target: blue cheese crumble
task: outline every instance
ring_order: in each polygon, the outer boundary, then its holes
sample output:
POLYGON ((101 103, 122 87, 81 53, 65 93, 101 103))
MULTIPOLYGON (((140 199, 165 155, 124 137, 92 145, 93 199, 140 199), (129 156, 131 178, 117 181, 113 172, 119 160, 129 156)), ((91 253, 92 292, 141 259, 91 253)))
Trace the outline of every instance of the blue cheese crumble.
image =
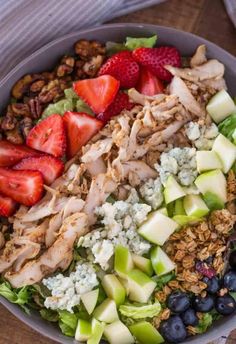
POLYGON ((212 147, 215 139, 218 135, 219 134, 218 129, 218 128, 213 122, 210 126, 202 125, 196 122, 189 122, 189 123, 185 125, 185 132, 188 138, 192 143, 198 150, 211 150, 212 147))
POLYGON ((156 178, 154 181, 154 179, 150 179, 141 186, 139 190, 142 197, 152 208, 154 210, 158 209, 161 205, 162 204, 164 199, 163 197, 162 186, 160 178, 156 178))
POLYGON ((185 147, 183 148, 174 148, 167 152, 162 153, 160 159, 160 165, 156 163, 155 168, 159 173, 162 184, 165 185, 167 180, 170 175, 174 175, 179 182, 184 186, 188 186, 192 185, 198 174, 197 170, 196 157, 196 148, 191 148, 185 147))
POLYGON ((100 207, 96 208, 95 212, 100 219, 102 227, 90 232, 80 240, 79 245, 87 249, 87 253, 90 260, 100 265, 103 270, 107 270, 109 267, 109 260, 114 254, 115 246, 119 244, 128 248, 132 252, 141 255, 148 252, 151 246, 147 241, 140 237, 136 230, 147 218, 148 213, 151 211, 151 206, 146 204, 138 203, 139 199, 138 195, 135 189, 132 189, 130 194, 126 201, 117 201, 112 204, 107 202, 100 207))
POLYGON ((91 263, 78 263, 74 272, 70 273, 68 277, 61 274, 56 275, 43 280, 42 283, 48 288, 51 293, 51 296, 47 297, 44 302, 44 306, 53 310, 66 310, 73 313, 73 306, 79 305, 80 301, 81 295, 91 290, 99 284, 97 278, 96 273, 91 263))

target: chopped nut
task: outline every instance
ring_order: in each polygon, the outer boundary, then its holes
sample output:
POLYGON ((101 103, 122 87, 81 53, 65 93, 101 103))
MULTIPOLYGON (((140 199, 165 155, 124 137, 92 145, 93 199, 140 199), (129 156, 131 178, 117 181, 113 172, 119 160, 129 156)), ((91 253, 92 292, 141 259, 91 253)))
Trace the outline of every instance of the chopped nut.
POLYGON ((24 138, 26 138, 28 135, 33 126, 33 122, 31 118, 27 117, 26 117, 22 120, 21 120, 20 124, 20 128, 24 138))
POLYGON ((30 74, 26 75, 23 78, 16 82, 17 83, 13 86, 12 93, 13 97, 17 99, 19 99, 23 98, 24 93, 28 90, 30 84, 32 83, 33 79, 32 75, 28 75, 30 74))
POLYGON ((100 44, 100 43, 96 41, 80 40, 75 44, 75 51, 78 56, 83 60, 87 60, 90 57, 100 55, 104 55, 105 53, 105 47, 100 44))
POLYGON ((1 129, 4 131, 9 130, 13 130, 15 127, 17 123, 17 122, 16 118, 12 116, 7 114, 6 116, 2 118, 1 123, 1 129))
POLYGON ((171 315, 170 309, 166 308, 161 312, 160 317, 160 319, 162 320, 166 320, 170 317, 170 313, 171 315))
POLYGON ((30 113, 31 117, 36 119, 40 117, 43 111, 42 106, 40 103, 40 102, 38 97, 35 98, 31 99, 30 98, 29 105, 30 109, 30 113))
POLYGON ((103 56, 101 55, 96 56, 92 57, 89 61, 84 64, 83 69, 83 70, 87 76, 92 77, 96 76, 97 73, 101 66, 103 61, 103 56))
POLYGON ((227 294, 228 293, 228 289, 227 288, 223 288, 219 290, 219 296, 223 296, 227 294))
POLYGON ((30 114, 30 110, 28 104, 19 103, 15 103, 11 105, 12 109, 13 112, 15 116, 23 116, 21 117, 29 116, 30 114))
POLYGON ((71 74, 75 65, 75 59, 72 57, 68 56, 64 56, 61 61, 60 64, 57 68, 56 72, 58 77, 62 77, 66 75, 71 74))
POLYGON ((21 133, 19 126, 19 123, 14 129, 5 131, 6 139, 10 142, 14 144, 22 144, 24 143, 24 139, 21 133))
POLYGON ((40 92, 45 85, 45 80, 39 80, 34 82, 33 82, 30 87, 30 91, 34 93, 36 93, 40 92))

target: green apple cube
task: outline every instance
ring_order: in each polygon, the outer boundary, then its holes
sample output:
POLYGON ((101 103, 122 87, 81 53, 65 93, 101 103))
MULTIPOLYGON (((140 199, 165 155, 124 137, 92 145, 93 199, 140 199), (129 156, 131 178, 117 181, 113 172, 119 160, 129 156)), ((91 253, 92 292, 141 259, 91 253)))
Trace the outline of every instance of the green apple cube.
POLYGON ((104 335, 110 344, 133 344, 134 342, 134 338, 127 327, 120 321, 118 321, 120 320, 116 321, 111 324, 105 326, 104 335))
POLYGON ((168 212, 166 207, 162 207, 164 208, 161 208, 155 211, 158 213, 160 213, 166 216, 168 216, 168 212))
POLYGON ((211 211, 216 210, 223 209, 224 207, 224 202, 215 194, 210 192, 206 192, 203 196, 204 200, 208 207, 211 211))
POLYGON ((151 251, 151 260, 153 268, 158 277, 168 273, 173 270, 175 269, 175 265, 168 256, 160 247, 156 246, 157 247, 153 247, 151 251))
POLYGON ((91 337, 92 333, 92 328, 91 323, 85 320, 81 319, 79 319, 78 322, 75 335, 75 339, 78 341, 80 341, 84 342, 88 340, 91 337))
POLYGON ((226 179, 224 175, 221 170, 217 169, 212 171, 206 172, 197 177, 196 181, 195 179, 195 184, 203 195, 209 192, 216 195, 223 203, 226 203, 227 199, 227 186, 226 179))
POLYGON ((153 274, 153 270, 151 262, 151 260, 147 258, 134 254, 132 254, 132 258, 135 266, 140 270, 146 274, 151 277, 153 274))
POLYGON ((175 215, 173 218, 173 220, 179 224, 181 226, 183 226, 187 224, 194 224, 202 220, 200 219, 202 218, 195 217, 197 216, 180 215, 175 215))
POLYGON ((184 197, 183 203, 185 211, 188 216, 202 217, 208 214, 209 210, 209 209, 205 203, 199 195, 188 195, 184 197))
POLYGON ((162 336, 161 335, 152 324, 146 321, 143 321, 139 322, 129 326, 129 328, 131 332, 134 336, 139 344, 160 344, 164 342, 164 340, 162 336))
POLYGON ((184 190, 181 186, 175 179, 172 175, 168 177, 164 191, 164 193, 165 203, 168 204, 182 197, 186 194, 184 190))
POLYGON ((234 129, 234 131, 232 135, 233 141, 234 139, 234 144, 236 144, 236 129, 234 129))
POLYGON ((96 306, 99 294, 99 289, 94 289, 96 290, 93 290, 81 295, 81 300, 89 315, 92 314, 92 313, 96 306))
POLYGON ((92 321, 92 334, 90 338, 88 339, 87 344, 99 344, 101 340, 105 327, 105 323, 102 323, 97 320, 98 319, 93 318, 92 321))
POLYGON ((167 216, 166 216, 162 214, 155 210, 141 226, 138 230, 138 233, 142 236, 147 240, 155 244, 160 245, 162 246, 173 232, 178 228, 178 224, 167 216))
POLYGON ((196 153, 197 169, 199 173, 211 170, 218 169, 222 169, 223 167, 220 159, 216 153, 217 152, 211 151, 197 151, 196 153))
POLYGON ((236 159, 236 146, 222 134, 219 134, 215 140, 212 149, 219 157, 222 163, 223 167, 223 172, 226 173, 229 171, 236 159))
POLYGON ((115 249, 114 268, 114 269, 119 276, 123 278, 125 278, 128 271, 130 271, 133 267, 133 262, 131 254, 127 248, 120 245, 117 245, 115 249))
POLYGON ((102 322, 109 323, 111 323, 119 318, 115 301, 108 298, 108 299, 105 300, 95 309, 93 314, 96 319, 102 322))
POLYGON ((129 287, 129 298, 130 300, 142 303, 147 303, 150 297, 156 286, 156 283, 149 277, 141 271, 137 269, 133 269, 127 274, 127 278, 129 287))
POLYGON ((125 289, 124 288, 118 279, 114 274, 108 274, 104 276, 102 280, 102 285, 106 293, 109 298, 114 300, 117 306, 118 305, 124 303, 126 295, 125 289))
POLYGON ((178 199, 175 201, 174 208, 174 215, 186 215, 185 210, 183 204, 183 199, 178 199))
POLYGON ((211 98, 206 107, 207 111, 215 122, 218 123, 222 121, 232 113, 235 109, 235 105, 233 100, 228 93, 228 92, 223 89, 217 93, 211 98))

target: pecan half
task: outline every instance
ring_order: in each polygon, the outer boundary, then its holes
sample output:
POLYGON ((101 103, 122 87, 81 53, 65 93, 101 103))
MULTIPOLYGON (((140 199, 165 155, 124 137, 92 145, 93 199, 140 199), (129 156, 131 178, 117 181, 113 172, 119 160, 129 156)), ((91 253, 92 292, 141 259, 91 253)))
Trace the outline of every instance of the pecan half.
POLYGON ((21 117, 29 116, 30 114, 30 110, 28 104, 20 103, 15 103, 11 105, 11 108, 13 112, 14 116, 18 116, 20 117, 23 116, 21 117))
POLYGON ((19 126, 19 124, 18 122, 14 129, 7 131, 5 131, 6 139, 12 143, 15 144, 22 144, 24 143, 24 139, 19 126))
POLYGON ((25 140, 33 126, 33 122, 31 118, 30 117, 26 117, 20 121, 20 129, 22 134, 25 140))
POLYGON ((80 40, 75 44, 75 53, 83 60, 87 60, 91 57, 99 55, 104 55, 105 53, 105 46, 104 46, 100 43, 96 41, 80 40))
POLYGON ((17 123, 17 121, 15 117, 9 114, 6 115, 6 116, 2 118, 1 123, 1 128, 3 131, 8 130, 13 130, 15 127, 17 123))
POLYGON ((34 82, 33 82, 30 87, 30 91, 34 93, 36 93, 40 92, 45 85, 45 80, 39 80, 34 82))
POLYGON ((43 111, 42 104, 41 106, 40 101, 38 97, 36 97, 31 99, 30 99, 28 103, 29 104, 30 112, 30 116, 36 119, 40 117, 43 111))

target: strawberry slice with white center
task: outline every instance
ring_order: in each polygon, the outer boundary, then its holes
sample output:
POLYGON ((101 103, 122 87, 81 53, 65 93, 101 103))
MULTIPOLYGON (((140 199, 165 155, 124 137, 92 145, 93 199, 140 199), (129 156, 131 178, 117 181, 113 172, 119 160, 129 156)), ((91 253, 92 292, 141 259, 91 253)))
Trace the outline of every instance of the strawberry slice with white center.
POLYGON ((43 193, 43 178, 41 173, 37 171, 19 171, 13 170, 6 168, 0 168, 0 192, 4 195, 10 197, 15 201, 22 204, 27 206, 31 206, 38 202, 41 198, 43 193))
POLYGON ((10 197, 4 196, 0 194, 0 216, 8 217, 9 216, 13 215, 17 208, 17 203, 12 199, 10 197))
POLYGON ((92 79, 87 79, 78 81, 73 84, 74 92, 80 97, 91 107, 93 111, 97 114, 104 112, 113 101, 119 89, 120 82, 113 77, 109 75, 105 75, 92 79))
POLYGON ((141 67, 140 70, 140 77, 138 82, 136 86, 136 89, 141 93, 148 96, 152 96, 157 94, 159 93, 163 93, 164 89, 164 87, 161 81, 152 73, 146 68, 145 67, 141 67))
POLYGON ((45 156, 25 158, 12 168, 18 170, 33 170, 41 172, 42 175, 44 180, 45 184, 49 185, 57 178, 62 174, 64 169, 64 165, 62 161, 57 158, 47 155, 43 155, 45 156))
POLYGON ((41 153, 26 146, 22 145, 16 145, 5 140, 0 140, 0 167, 8 167, 13 165, 17 163, 24 158, 29 157, 35 156, 39 156, 42 154, 41 153))
POLYGON ((69 111, 64 114, 63 119, 65 124, 67 139, 67 154, 68 158, 72 158, 82 147, 84 145, 104 126, 103 122, 85 113, 78 113, 69 111))
POLYGON ((51 154, 56 157, 60 157, 64 155, 66 146, 66 142, 64 125, 62 117, 58 114, 54 114, 45 119, 39 123, 34 127, 32 129, 28 135, 26 141, 27 145, 32 148, 36 149, 43 152, 51 154))

